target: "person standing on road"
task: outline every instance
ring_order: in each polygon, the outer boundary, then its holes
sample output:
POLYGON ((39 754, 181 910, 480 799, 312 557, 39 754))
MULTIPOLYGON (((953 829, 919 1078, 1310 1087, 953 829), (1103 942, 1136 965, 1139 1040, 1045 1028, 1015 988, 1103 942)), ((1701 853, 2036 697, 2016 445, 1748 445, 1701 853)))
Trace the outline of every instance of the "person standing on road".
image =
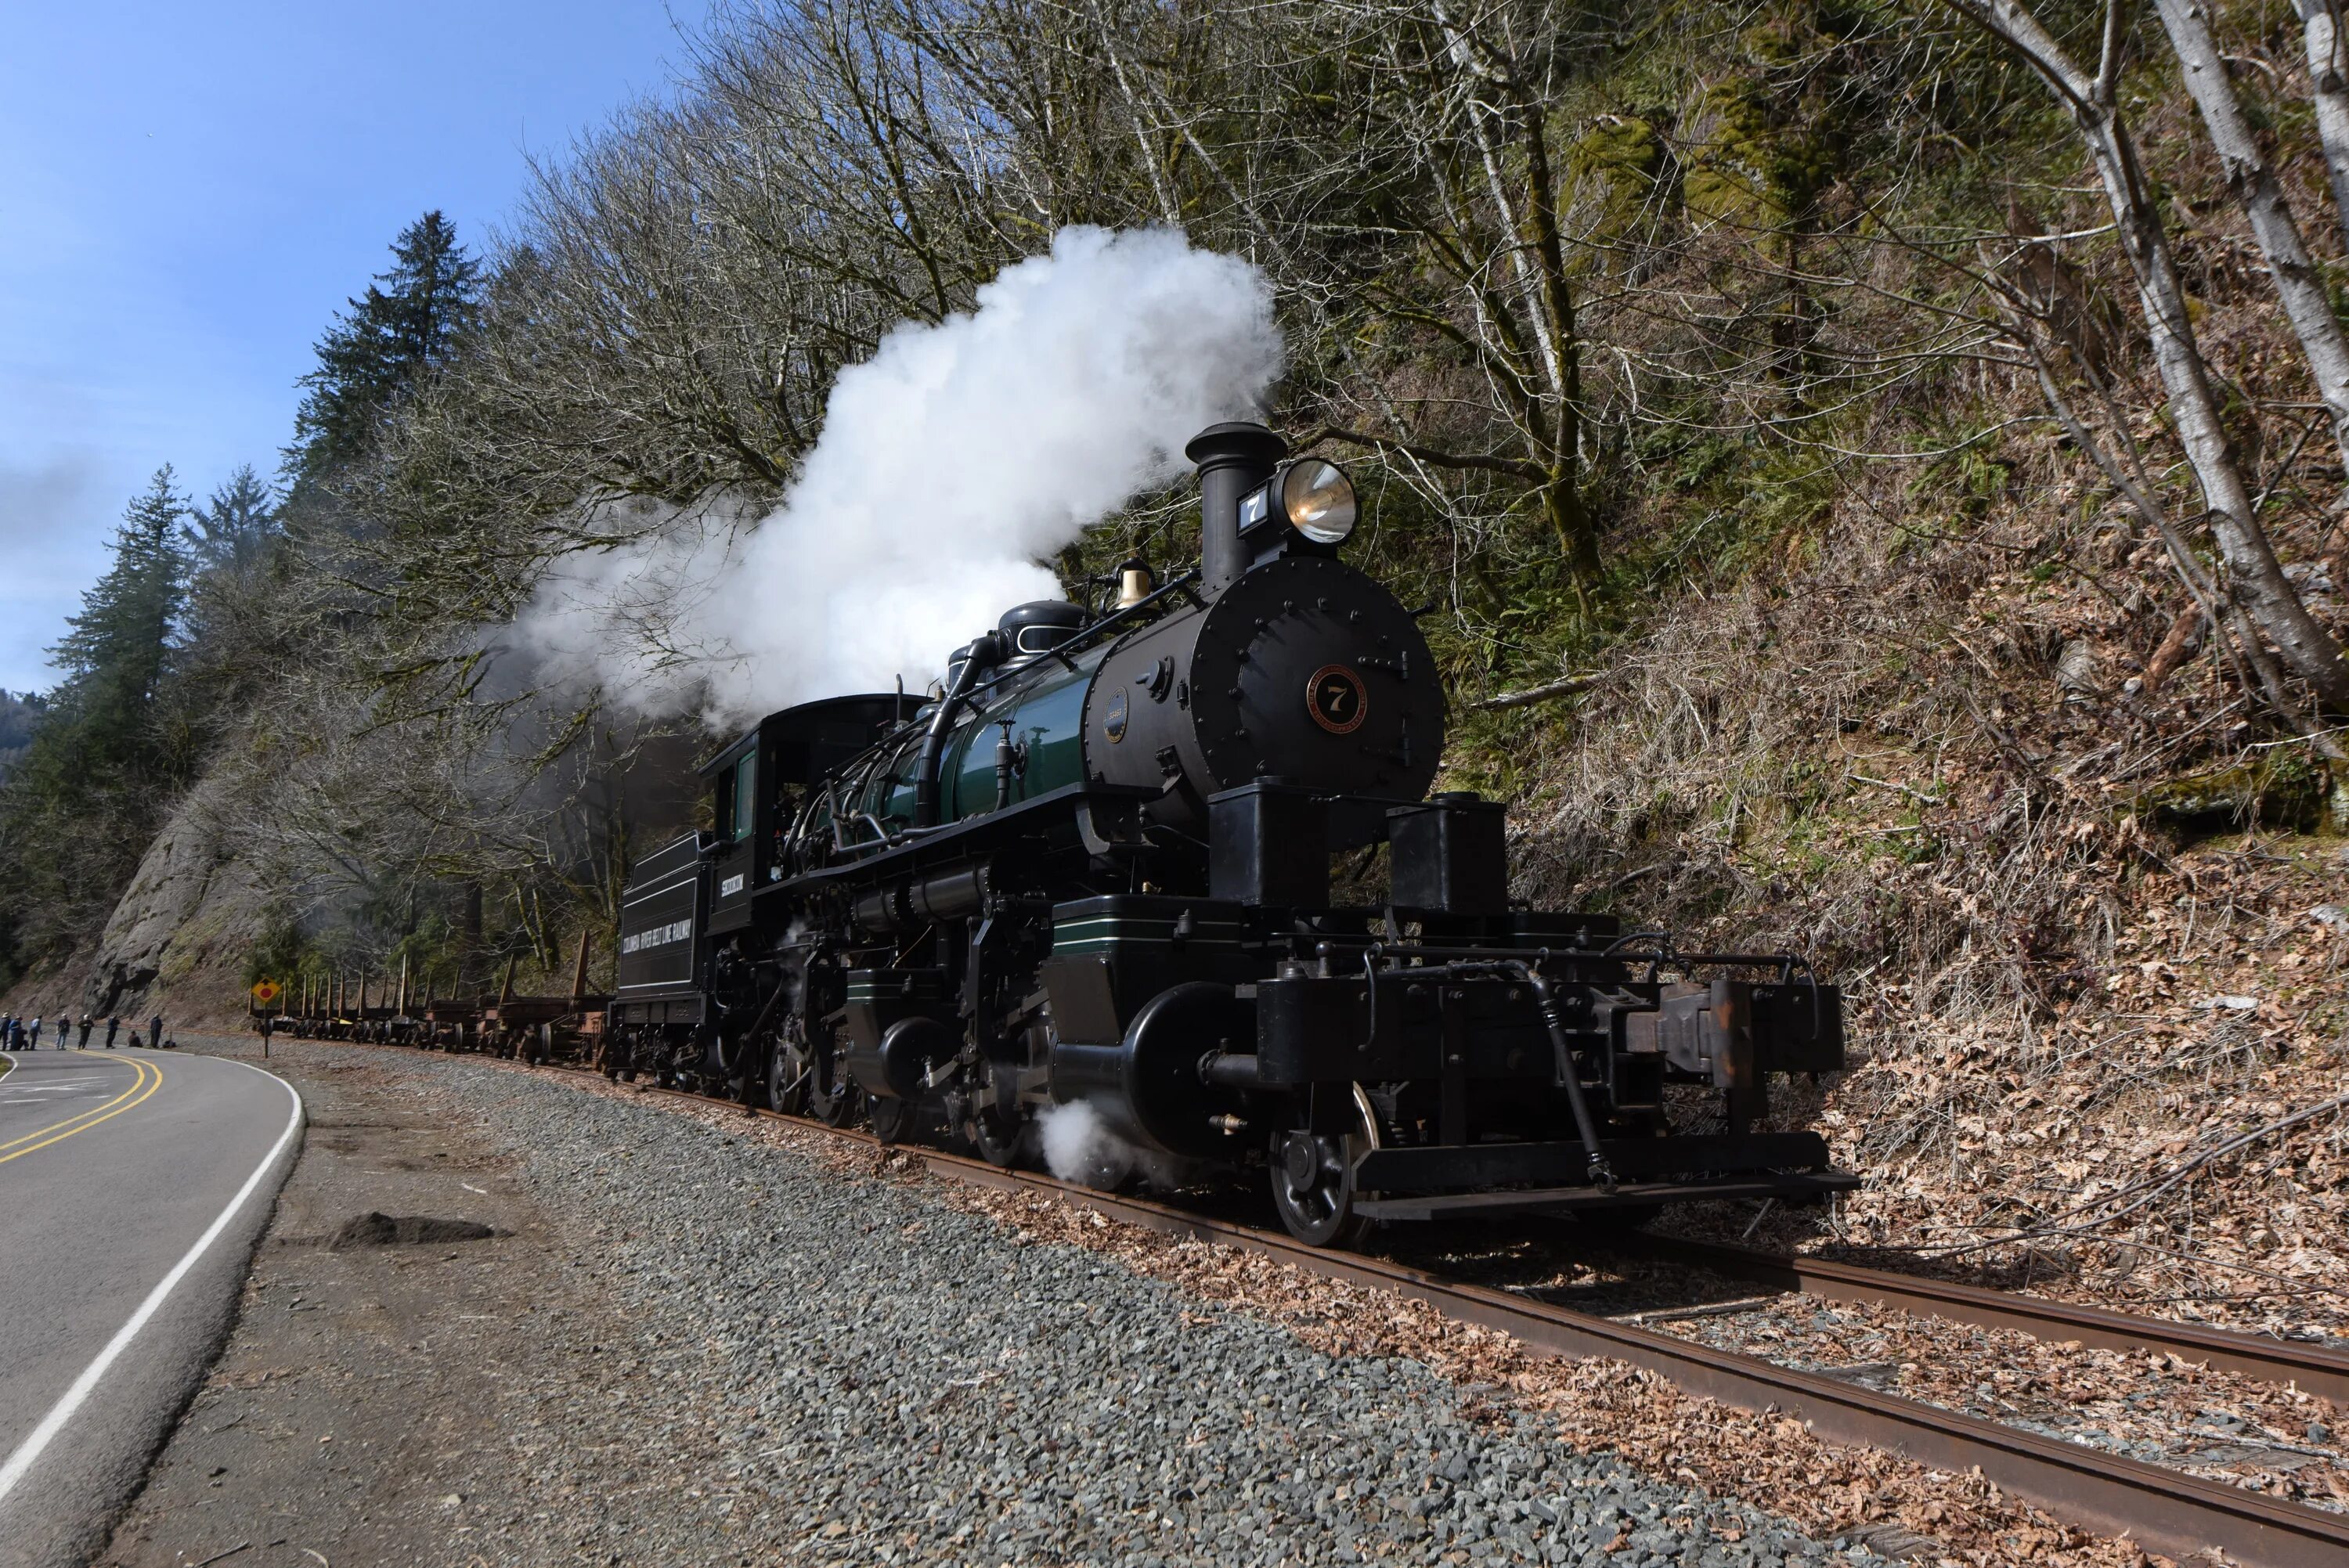
POLYGON ((78 1044, 83 1050, 87 1048, 95 1020, 86 1010, 79 1020, 78 1044))
POLYGON ((105 1042, 105 1048, 115 1048, 116 1039, 121 1022, 119 1016, 110 1016, 107 1021, 105 1042))
POLYGON ((39 1048, 39 1038, 43 1021, 41 1016, 36 1015, 30 1025, 28 1049, 36 1051, 39 1048))
POLYGON ((160 1049, 162 1042, 163 1024, 162 1016, 159 1014, 150 1017, 149 1027, 150 1048, 160 1049))

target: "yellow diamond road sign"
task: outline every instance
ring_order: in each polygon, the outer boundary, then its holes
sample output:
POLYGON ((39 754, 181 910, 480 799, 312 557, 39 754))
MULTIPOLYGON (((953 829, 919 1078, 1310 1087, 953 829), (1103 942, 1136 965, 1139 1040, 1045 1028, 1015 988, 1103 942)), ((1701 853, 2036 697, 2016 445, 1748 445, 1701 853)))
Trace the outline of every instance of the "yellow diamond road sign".
POLYGON ((273 980, 264 979, 255 985, 252 990, 252 995, 255 1002, 265 1005, 276 999, 280 993, 280 988, 273 980))

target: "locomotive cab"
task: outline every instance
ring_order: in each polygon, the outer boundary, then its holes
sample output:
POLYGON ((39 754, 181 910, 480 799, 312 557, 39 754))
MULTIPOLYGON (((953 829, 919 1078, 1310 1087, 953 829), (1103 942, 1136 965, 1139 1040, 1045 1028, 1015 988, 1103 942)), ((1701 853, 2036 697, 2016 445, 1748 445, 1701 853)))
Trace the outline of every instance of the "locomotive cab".
POLYGON ((707 759, 698 769, 709 797, 715 840, 707 851, 712 887, 710 929, 720 934, 747 926, 752 895, 788 874, 792 843, 812 789, 913 715, 916 699, 904 695, 870 694, 822 699, 777 712, 707 759))
POLYGON ((820 783, 912 716, 916 699, 901 694, 869 694, 822 699, 772 714, 705 759, 698 768, 712 830, 686 835, 648 855, 634 867, 621 903, 619 980, 603 1057, 608 1076, 651 1071, 665 1081, 681 1075, 740 1080, 746 1064, 742 1037, 762 987, 771 989, 780 975, 753 899, 787 875, 797 826, 820 783))

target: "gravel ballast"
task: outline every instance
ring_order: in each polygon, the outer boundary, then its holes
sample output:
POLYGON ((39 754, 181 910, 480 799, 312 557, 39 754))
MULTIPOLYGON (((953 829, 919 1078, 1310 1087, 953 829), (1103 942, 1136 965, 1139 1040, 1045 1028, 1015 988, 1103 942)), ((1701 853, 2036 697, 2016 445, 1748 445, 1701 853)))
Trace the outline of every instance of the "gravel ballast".
POLYGON ((589 1332, 604 1362, 627 1357, 641 1377, 533 1388, 522 1429, 563 1434, 555 1444, 517 1441, 516 1479, 536 1499, 594 1502, 471 1522, 464 1544, 489 1561, 670 1562, 1260 1563, 1379 1561, 1730 1564, 1878 1561, 1859 1546, 1839 1553, 1758 1511, 1635 1473, 1614 1457, 1572 1452, 1535 1418, 1506 1414, 1411 1359, 1325 1357, 1274 1325, 1223 1311, 1081 1246, 1030 1243, 908 1185, 729 1133, 700 1117, 476 1062, 371 1051, 423 1100, 478 1124, 534 1199, 572 1223, 615 1316, 589 1332))

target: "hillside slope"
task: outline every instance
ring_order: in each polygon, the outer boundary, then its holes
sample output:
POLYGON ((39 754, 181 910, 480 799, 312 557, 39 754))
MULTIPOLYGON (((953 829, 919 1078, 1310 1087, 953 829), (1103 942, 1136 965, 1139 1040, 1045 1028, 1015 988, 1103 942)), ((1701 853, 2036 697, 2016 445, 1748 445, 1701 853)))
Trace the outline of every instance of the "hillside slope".
MULTIPOLYGON (((1629 645, 1577 713, 1514 727, 1535 757, 1516 835, 1527 893, 1599 903, 1718 946, 1802 950, 1847 989, 1855 1020, 1852 1069, 1784 1111, 1818 1119, 1868 1187, 1825 1216, 1779 1216, 1760 1235, 1916 1250, 1960 1268, 2095 1298, 2140 1300, 2216 1320, 2349 1329, 2349 799, 2296 746, 2261 738, 2215 647, 2176 667, 2149 693, 2146 670, 2179 623, 2182 596, 2124 512, 2083 486, 2064 449, 2011 443, 2000 492, 1971 519, 1892 487, 1838 503, 1800 564, 1682 598, 1629 645)), ((2291 543, 2318 560, 2338 536, 2313 526, 2291 543)), ((2341 626, 2340 600, 2313 591, 2311 605, 2341 626)))

